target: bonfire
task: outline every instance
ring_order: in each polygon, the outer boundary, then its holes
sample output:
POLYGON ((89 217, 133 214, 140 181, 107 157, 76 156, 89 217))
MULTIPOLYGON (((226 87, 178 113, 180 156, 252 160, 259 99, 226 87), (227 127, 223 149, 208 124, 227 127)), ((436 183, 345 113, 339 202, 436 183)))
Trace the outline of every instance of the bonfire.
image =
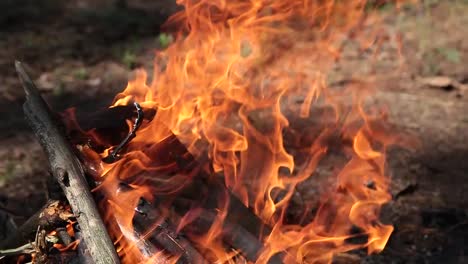
MULTIPOLYGON (((370 254, 382 252, 393 231, 392 224, 379 221, 381 207, 390 200, 390 179, 386 164, 386 153, 389 147, 404 142, 386 121, 385 107, 372 102, 372 76, 353 76, 353 80, 337 87, 330 77, 345 45, 352 41, 362 53, 375 54, 386 33, 379 28, 379 18, 366 1, 245 0, 227 1, 181 0, 182 9, 166 22, 165 27, 174 40, 167 48, 156 52, 152 73, 140 68, 123 91, 116 95, 112 105, 86 120, 80 120, 71 109, 62 114, 59 122, 50 112, 19 62, 17 67, 27 94, 25 112, 49 156, 52 172, 60 184, 67 199, 47 206, 55 208, 50 215, 61 213, 62 230, 57 223, 35 239, 34 248, 40 247, 40 241, 61 234, 70 238, 69 242, 51 242, 62 253, 77 252, 72 257, 100 263, 331 263, 337 255, 353 250, 364 249, 370 254), (324 172, 323 165, 329 163, 332 156, 333 170, 324 172)), ((50 252, 34 250, 33 261, 50 261, 50 252)))

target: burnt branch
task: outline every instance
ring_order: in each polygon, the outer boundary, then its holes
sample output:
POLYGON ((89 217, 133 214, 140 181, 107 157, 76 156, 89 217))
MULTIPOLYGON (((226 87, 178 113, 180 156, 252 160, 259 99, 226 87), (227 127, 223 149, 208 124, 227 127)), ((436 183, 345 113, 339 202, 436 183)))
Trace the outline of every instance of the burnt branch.
MULTIPOLYGON (((181 256, 176 263, 183 264, 208 263, 195 247, 194 248, 188 240, 177 232, 176 231, 176 227, 171 223, 169 219, 164 218, 159 212, 157 208, 143 198, 142 197, 139 204, 135 209, 135 215, 133 219, 135 236, 144 237, 141 242, 140 249, 143 245, 146 251, 152 252, 156 250, 154 246, 158 246, 175 256, 181 256)), ((119 191, 130 191, 132 187, 124 183, 120 183, 119 191)))
POLYGON ((100 216, 96 205, 85 178, 85 174, 80 162, 74 153, 59 125, 59 121, 54 116, 35 85, 25 71, 21 63, 17 61, 15 64, 19 77, 26 94, 26 101, 23 106, 24 112, 29 123, 40 142, 48 157, 53 176, 57 179, 64 193, 68 200, 80 226, 86 244, 91 256, 95 263, 118 263, 120 262, 112 241, 100 216))
POLYGON ((142 122, 144 117, 144 113, 143 110, 140 105, 136 102, 133 103, 137 111, 137 116, 135 122, 131 131, 130 132, 122 141, 110 154, 110 155, 103 159, 104 162, 109 163, 115 162, 118 158, 118 153, 136 136, 136 132, 141 125, 142 122))

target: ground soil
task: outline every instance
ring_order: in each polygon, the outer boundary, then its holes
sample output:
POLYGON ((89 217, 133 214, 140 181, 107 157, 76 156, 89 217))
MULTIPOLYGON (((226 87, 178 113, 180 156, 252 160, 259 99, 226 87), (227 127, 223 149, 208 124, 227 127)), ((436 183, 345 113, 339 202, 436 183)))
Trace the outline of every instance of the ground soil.
MULTIPOLYGON (((382 7, 385 29, 390 32, 401 32, 401 57, 393 57, 394 44, 383 45, 383 49, 372 68, 362 64, 364 60, 361 54, 344 52, 344 60, 337 65, 335 82, 338 86, 360 75, 373 75, 376 92, 373 99, 389 107, 389 120, 398 130, 415 136, 420 144, 414 151, 396 150, 390 152, 388 158, 393 181, 392 186, 393 201, 384 208, 382 216, 385 221, 394 225, 396 229, 385 250, 379 255, 367 256, 361 251, 338 255, 335 262, 347 263, 468 263, 468 182, 468 69, 465 65, 468 60, 468 2, 461 1, 424 1, 418 5, 402 8, 397 16, 385 16, 386 10, 382 7), (433 76, 445 77, 445 82, 434 83, 433 76), (388 72, 394 65, 400 65, 399 70, 388 72)), ((45 183, 49 175, 45 156, 24 120, 21 107, 24 95, 14 72, 13 61, 19 59, 26 62, 39 87, 54 109, 60 111, 72 106, 82 109, 96 109, 108 105, 115 94, 124 88, 132 70, 140 66, 151 67, 153 51, 161 45, 157 37, 161 22, 178 7, 171 1, 163 1, 150 7, 141 8, 144 1, 131 1, 130 9, 120 9, 111 1, 71 1, 65 4, 21 0, 30 8, 21 8, 7 1, 0 5, 0 10, 9 10, 5 16, 0 16, 0 208, 15 214, 14 220, 20 223, 42 205, 46 199, 45 183)))

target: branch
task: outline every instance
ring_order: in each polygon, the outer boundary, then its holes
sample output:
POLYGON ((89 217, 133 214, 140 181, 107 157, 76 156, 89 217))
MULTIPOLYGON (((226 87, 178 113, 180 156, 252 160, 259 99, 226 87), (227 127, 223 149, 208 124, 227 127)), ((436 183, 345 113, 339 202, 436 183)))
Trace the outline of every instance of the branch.
POLYGON ((30 254, 35 252, 33 243, 28 243, 17 248, 0 250, 0 259, 7 256, 21 255, 24 254, 30 254))
POLYGON ((110 154, 110 155, 103 159, 104 162, 109 163, 115 162, 118 158, 118 154, 121 150, 123 148, 135 137, 136 137, 136 132, 141 125, 142 122, 144 117, 144 113, 140 105, 136 102, 134 102, 134 105, 137 111, 137 117, 133 126, 129 134, 123 140, 110 154))
POLYGON ((76 217, 82 231, 83 239, 85 241, 91 256, 95 263, 120 263, 119 259, 105 226, 100 216, 92 195, 88 187, 82 167, 65 137, 63 131, 59 129, 58 122, 53 116, 48 106, 41 96, 35 85, 25 71, 21 63, 17 61, 15 65, 20 79, 26 94, 26 101, 23 106, 24 111, 29 123, 47 154, 52 173, 59 183, 67 198, 76 217))

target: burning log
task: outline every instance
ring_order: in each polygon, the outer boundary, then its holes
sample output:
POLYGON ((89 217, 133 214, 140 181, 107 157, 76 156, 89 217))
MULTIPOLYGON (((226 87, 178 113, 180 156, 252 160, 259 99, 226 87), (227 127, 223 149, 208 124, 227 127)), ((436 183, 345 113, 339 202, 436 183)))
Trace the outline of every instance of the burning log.
MULTIPOLYGON (((237 222, 233 222, 228 218, 223 221, 223 230, 222 237, 225 243, 238 251, 249 261, 255 262, 264 249, 262 242, 245 228, 243 225, 237 222)), ((204 234, 208 231, 217 217, 216 213, 212 210, 202 209, 198 218, 184 228, 183 230, 192 233, 204 234)), ((279 254, 271 258, 268 263, 271 264, 278 264, 283 263, 279 254)))
MULTIPOLYGON (((159 245, 168 252, 176 256, 180 256, 178 263, 208 263, 200 253, 191 244, 186 238, 177 233, 176 229, 168 219, 160 220, 160 216, 158 215, 156 210, 152 210, 144 215, 140 214, 136 214, 134 220, 135 228, 141 230, 145 230, 152 227, 156 223, 158 223, 156 227, 146 239, 146 240, 150 242, 154 241, 154 243, 159 245)), ((144 232, 140 232, 138 233, 144 234, 144 232)))
MULTIPOLYGON (((190 185, 183 190, 174 201, 173 206, 176 211, 181 215, 186 214, 186 208, 190 208, 190 201, 205 201, 197 206, 203 207, 202 211, 197 219, 186 228, 189 230, 203 233, 207 232, 217 217, 215 211, 220 210, 218 202, 220 198, 227 197, 228 205, 226 216, 223 222, 223 229, 222 238, 226 244, 239 251, 249 261, 255 262, 264 249, 262 242, 259 240, 268 236, 272 231, 271 227, 263 222, 250 208, 246 206, 227 188, 222 180, 222 175, 211 174, 205 170, 201 169, 198 175, 194 177, 190 185), (207 192, 201 192, 201 190, 207 190, 207 192)), ((175 157, 176 161, 181 169, 187 169, 186 167, 196 167, 200 166, 193 156, 189 155, 186 159, 175 157)), ((177 139, 175 135, 172 135, 171 144, 171 149, 183 149, 183 151, 188 152, 184 145, 177 139)), ((271 258, 269 263, 283 263, 279 255, 271 258)))
MULTIPOLYGON (((228 212, 224 223, 222 236, 224 243, 237 250, 249 261, 255 261, 263 250, 263 242, 258 239, 268 236, 271 232, 271 228, 255 215, 252 210, 245 206, 231 191, 227 189, 222 180, 222 175, 211 174, 200 166, 205 162, 196 160, 188 151, 175 135, 171 135, 160 143, 160 153, 169 153, 167 162, 173 163, 174 172, 185 174, 196 174, 184 188, 175 197, 161 195, 156 198, 160 204, 169 203, 166 207, 174 209, 177 215, 176 220, 180 220, 180 216, 185 215, 191 206, 189 201, 195 201, 203 210, 202 215, 183 230, 189 233, 206 233, 217 217, 214 212, 218 207, 218 201, 220 197, 226 197, 229 201, 228 212), (210 190, 202 195, 200 190, 210 190)), ((131 236, 140 237, 145 234, 143 241, 139 241, 137 247, 141 248, 142 252, 155 252, 154 245, 167 251, 176 256, 181 256, 178 262, 187 263, 197 263, 206 262, 200 254, 183 235, 178 234, 168 218, 163 218, 157 207, 144 202, 137 207, 133 221, 135 230, 129 231, 131 236), (154 228, 150 232, 146 232, 150 227, 154 228)), ((105 138, 108 130, 122 131, 129 127, 121 119, 123 115, 128 118, 135 118, 134 127, 124 139, 115 144, 120 147, 114 149, 122 150, 129 142, 129 138, 136 133, 135 129, 140 126, 142 118, 150 117, 150 122, 155 113, 155 109, 144 109, 144 113, 140 112, 141 108, 136 104, 136 114, 134 106, 118 106, 118 108, 109 108, 98 112, 88 118, 77 118, 75 125, 86 132, 97 128, 104 129, 102 133, 92 135, 101 138, 105 138), (116 126, 114 121, 120 123, 121 127, 116 126)), ((127 184, 133 181, 128 178, 126 182, 121 182, 118 192, 129 191, 133 188, 127 184)), ((282 263, 279 255, 271 258, 270 263, 282 263)), ((105 158, 104 162, 114 162, 117 160, 105 158)), ((87 164, 85 157, 85 166, 90 168, 95 166, 87 164)), ((92 175, 100 173, 89 171, 92 175)))
MULTIPOLYGON (((272 229, 254 214, 251 209, 247 207, 220 182, 215 180, 209 182, 204 180, 208 179, 208 175, 201 173, 198 178, 194 180, 190 189, 184 191, 181 198, 176 198, 173 203, 173 207, 178 213, 182 215, 186 213, 186 209, 193 198, 188 199, 183 197, 185 194, 192 195, 195 193, 194 189, 201 189, 206 188, 213 191, 207 194, 206 202, 203 204, 198 217, 192 222, 186 226, 184 230, 191 233, 203 234, 207 232, 213 224, 218 216, 216 212, 220 209, 216 206, 216 202, 221 195, 227 195, 229 200, 229 204, 225 218, 223 222, 222 238, 225 243, 238 251, 249 261, 255 262, 264 249, 262 241, 258 239, 266 237, 271 233, 272 229)), ((282 263, 280 256, 275 256, 269 260, 269 264, 282 263)))
MULTIPOLYGON (((177 232, 169 219, 165 219, 161 220, 162 217, 157 208, 150 206, 151 205, 143 199, 137 209, 137 213, 134 218, 135 229, 140 230, 136 232, 143 234, 144 230, 151 229, 154 223, 158 223, 150 235, 146 236, 146 240, 150 241, 154 240, 156 244, 161 245, 164 249, 173 254, 181 257, 178 263, 208 263, 198 251, 191 244, 184 236, 177 232)), ((223 238, 226 244, 241 252, 246 259, 250 261, 256 261, 263 248, 263 244, 253 235, 249 232, 241 225, 226 219, 223 224, 223 238)), ((203 234, 207 233, 210 228, 217 217, 216 213, 208 209, 202 209, 199 217, 195 220, 183 228, 182 232, 203 234)), ((273 264, 278 263, 282 263, 280 256, 274 256, 268 263, 273 264)), ((174 203, 174 209, 178 211, 177 204, 177 200, 174 203)))
MULTIPOLYGON (((133 220, 136 234, 138 235, 142 235, 149 232, 142 243, 147 247, 146 251, 155 252, 154 246, 151 243, 157 244, 165 250, 176 256, 180 256, 178 263, 208 263, 200 253, 192 246, 190 242, 178 233, 173 225, 168 219, 164 219, 157 209, 145 200, 143 198, 136 209, 136 213, 133 220)), ((125 184, 121 184, 119 190, 120 191, 126 191, 131 190, 131 186, 125 184)))
POLYGON ((15 66, 26 94, 26 101, 23 107, 26 116, 31 126, 47 154, 52 173, 59 183, 70 204, 79 224, 88 249, 95 263, 119 263, 119 259, 103 222, 100 216, 93 198, 86 181, 83 169, 80 163, 66 139, 64 134, 57 124, 58 121, 54 118, 46 103, 40 95, 35 85, 25 71, 20 62, 16 61, 15 66))
MULTIPOLYGON (((268 236, 271 232, 271 228, 255 215, 252 210, 245 206, 231 191, 227 189, 222 180, 222 175, 211 174, 207 171, 201 168, 200 163, 191 155, 187 155, 188 151, 175 135, 171 135, 161 142, 161 153, 169 153, 169 160, 175 163, 176 171, 191 174, 196 171, 196 176, 191 178, 191 182, 180 191, 175 199, 172 195, 166 196, 158 196, 159 203, 169 202, 168 207, 173 208, 179 216, 185 215, 191 206, 189 201, 195 201, 203 210, 201 216, 182 230, 191 233, 205 234, 218 216, 214 213, 218 208, 219 197, 226 197, 229 201, 226 218, 223 224, 223 231, 222 235, 224 243, 237 250, 249 261, 256 261, 264 249, 263 244, 259 239, 268 236), (201 190, 210 190, 202 194, 201 190)), ((141 213, 136 213, 133 220, 137 236, 144 234, 147 229, 159 221, 159 225, 144 238, 145 242, 140 242, 143 252, 154 251, 148 243, 153 243, 158 245, 174 255, 181 256, 180 260, 184 263, 201 263, 204 257, 182 236, 176 232, 169 219, 163 219, 157 208, 142 204, 136 210, 141 213)), ((95 116, 106 116, 110 118, 104 124, 111 124, 112 120, 119 119, 119 114, 132 117, 133 107, 120 106, 118 111, 112 108, 103 111, 95 116), (125 109, 125 113, 119 112, 125 109)), ((77 125, 83 128, 83 121, 86 128, 103 127, 103 123, 83 118, 77 125)), ((132 180, 128 182, 122 182, 118 191, 127 191, 132 188, 128 185, 132 180)), ((140 120, 149 109, 145 109, 145 113, 137 113, 134 128, 138 127, 140 120)), ((271 257, 270 263, 282 263, 280 256, 271 257)), ((127 136, 118 145, 119 151, 128 143, 127 136)), ((134 129, 128 135, 134 135, 134 129)), ((123 129, 114 127, 118 131, 123 129)), ((104 162, 110 162, 106 158, 104 162)))

